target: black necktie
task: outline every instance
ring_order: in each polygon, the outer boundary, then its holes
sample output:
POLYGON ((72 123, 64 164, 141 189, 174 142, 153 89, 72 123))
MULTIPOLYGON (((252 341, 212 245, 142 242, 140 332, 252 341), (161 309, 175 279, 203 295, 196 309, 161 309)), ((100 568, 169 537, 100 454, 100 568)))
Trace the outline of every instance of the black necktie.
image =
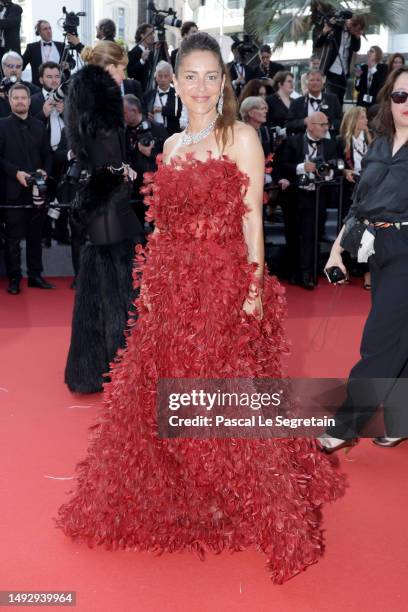
POLYGON ((43 42, 43 46, 52 46, 52 42, 43 42))

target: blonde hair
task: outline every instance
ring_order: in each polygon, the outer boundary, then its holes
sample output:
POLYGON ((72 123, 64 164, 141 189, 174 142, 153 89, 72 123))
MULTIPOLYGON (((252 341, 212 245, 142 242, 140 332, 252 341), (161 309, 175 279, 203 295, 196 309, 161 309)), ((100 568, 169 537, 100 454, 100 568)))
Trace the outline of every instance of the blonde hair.
POLYGON ((99 66, 105 68, 109 65, 113 64, 115 66, 122 64, 126 66, 128 62, 128 57, 126 52, 123 47, 118 44, 111 41, 104 40, 99 42, 93 47, 87 46, 82 50, 81 55, 82 60, 86 63, 99 66))
MULTIPOLYGON (((357 106, 348 110, 345 114, 342 121, 340 128, 340 134, 343 139, 345 143, 345 150, 348 151, 352 146, 352 138, 354 135, 357 123, 362 112, 366 113, 366 109, 363 107, 357 106)), ((368 144, 372 142, 372 138, 367 128, 365 134, 366 140, 368 144)))

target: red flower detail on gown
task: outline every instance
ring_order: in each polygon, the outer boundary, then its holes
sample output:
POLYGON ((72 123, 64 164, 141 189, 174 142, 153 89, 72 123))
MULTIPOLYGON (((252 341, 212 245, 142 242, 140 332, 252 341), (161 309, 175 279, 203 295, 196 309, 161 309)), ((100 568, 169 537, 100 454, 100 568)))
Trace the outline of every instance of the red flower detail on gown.
POLYGON ((160 232, 149 237, 146 260, 142 249, 136 249, 135 283, 143 272, 142 295, 136 302, 140 317, 128 333, 126 348, 120 352, 111 369, 111 382, 105 386, 104 406, 97 424, 93 426, 87 457, 77 467, 78 479, 69 501, 60 508, 57 524, 71 538, 110 549, 125 548, 162 553, 190 549, 203 556, 205 551, 240 550, 253 545, 265 553, 271 578, 280 584, 318 560, 323 550, 320 510, 323 502, 336 499, 344 491, 344 480, 330 460, 318 450, 313 439, 216 439, 206 440, 157 438, 156 384, 159 377, 211 378, 252 377, 281 377, 281 355, 287 351, 282 324, 286 308, 284 291, 275 278, 264 275, 264 318, 260 322, 241 310, 255 266, 248 265, 241 221, 246 209, 243 197, 248 180, 231 160, 211 158, 204 162, 191 158, 160 165, 155 174, 146 175, 146 201, 150 205, 148 219, 154 219, 160 232))

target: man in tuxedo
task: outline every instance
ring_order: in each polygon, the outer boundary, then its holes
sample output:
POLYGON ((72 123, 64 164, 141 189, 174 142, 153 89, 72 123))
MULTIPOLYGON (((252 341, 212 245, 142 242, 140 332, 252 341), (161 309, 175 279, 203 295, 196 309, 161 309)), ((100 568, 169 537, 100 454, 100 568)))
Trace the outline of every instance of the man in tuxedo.
POLYGON ((21 54, 20 31, 22 12, 22 7, 8 0, 0 0, 0 60, 7 51, 11 50, 21 54))
POLYGON ((288 132, 293 134, 298 133, 304 133, 308 124, 308 117, 318 111, 323 111, 329 120, 329 132, 326 136, 336 136, 339 130, 342 118, 342 110, 340 104, 336 95, 328 93, 323 93, 324 79, 320 70, 312 70, 307 73, 307 81, 308 93, 292 101, 290 107, 286 125, 288 132))
MULTIPOLYGON (((54 101, 51 93, 61 85, 61 73, 59 65, 53 62, 47 62, 39 67, 40 82, 42 86, 42 90, 31 98, 30 114, 44 123, 53 155, 52 177, 56 183, 60 182, 66 163, 67 146, 64 128, 64 101, 54 101)), ((54 238, 61 244, 69 244, 68 215, 68 208, 61 209, 59 218, 55 222, 54 238)), ((43 233, 43 245, 50 248, 53 231, 51 218, 47 217, 44 224, 43 233)))
POLYGON ((349 75, 351 62, 354 54, 360 50, 361 42, 361 37, 364 32, 366 25, 365 17, 361 15, 356 15, 339 24, 334 16, 329 22, 325 22, 323 28, 316 26, 313 31, 314 50, 315 49, 320 51, 320 69, 327 79, 326 88, 329 93, 335 94, 338 98, 340 104, 342 107, 347 85, 347 78, 349 75))
POLYGON ((169 136, 177 132, 181 132, 180 123, 180 118, 182 110, 182 104, 180 98, 176 95, 175 90, 172 84, 173 74, 172 66, 168 62, 160 61, 157 65, 155 75, 157 86, 146 93, 142 100, 142 104, 144 112, 150 120, 163 125, 166 129, 169 136))
POLYGON ((28 44, 23 55, 23 71, 27 65, 31 65, 32 78, 32 82, 36 85, 40 87, 39 70, 39 66, 48 62, 53 62, 59 65, 64 49, 64 42, 53 41, 52 36, 52 29, 50 23, 45 20, 39 20, 35 27, 35 34, 40 37, 39 41, 28 44))
POLYGON ((268 85, 273 86, 272 81, 277 72, 285 70, 285 67, 280 63, 271 61, 272 51, 269 45, 265 44, 260 47, 259 54, 260 63, 257 67, 254 72, 253 78, 264 79, 268 81, 268 85))
MULTIPOLYGON (((192 21, 187 21, 182 24, 180 32, 183 39, 193 34, 198 32, 198 27, 196 23, 192 21)), ((175 67, 176 57, 178 52, 178 47, 171 52, 170 61, 174 71, 175 67)))
POLYGON ((231 51, 234 56, 234 60, 228 64, 228 67, 232 85, 236 96, 239 97, 240 93, 247 82, 254 78, 254 73, 252 69, 244 63, 244 57, 242 53, 242 43, 235 40, 231 46, 231 51))
POLYGON ((127 68, 128 76, 139 81, 142 86, 142 90, 146 91, 147 85, 149 80, 150 72, 152 68, 152 56, 151 52, 154 44, 154 29, 152 25, 145 23, 139 26, 136 32, 135 38, 136 44, 128 54, 129 63, 127 68))
POLYGON ((3 196, 5 227, 5 244, 6 266, 9 283, 8 292, 14 295, 20 293, 21 265, 21 253, 20 242, 25 235, 28 277, 28 286, 46 289, 54 288, 42 276, 42 253, 41 236, 45 213, 37 190, 27 183, 31 172, 39 172, 45 176, 51 172, 52 156, 44 124, 29 115, 30 101, 30 91, 24 84, 19 83, 10 88, 9 99, 12 113, 9 117, 0 120, 0 170, 2 174, 3 196))
POLYGON ((322 187, 320 192, 319 221, 318 237, 315 236, 316 197, 316 186, 313 181, 308 185, 304 185, 299 182, 299 177, 305 177, 320 180, 325 180, 333 178, 333 170, 327 176, 320 176, 317 167, 317 162, 333 160, 337 160, 337 146, 335 140, 325 138, 329 123, 326 115, 322 112, 315 112, 308 117, 306 133, 300 133, 287 139, 276 162, 278 167, 274 173, 274 179, 285 178, 291 182, 291 200, 292 214, 289 220, 290 225, 289 234, 295 238, 295 242, 292 246, 295 252, 290 254, 296 268, 292 272, 291 283, 297 283, 305 289, 314 289, 314 251, 315 239, 319 241, 323 233, 326 211, 327 194, 332 187, 327 188, 322 187))

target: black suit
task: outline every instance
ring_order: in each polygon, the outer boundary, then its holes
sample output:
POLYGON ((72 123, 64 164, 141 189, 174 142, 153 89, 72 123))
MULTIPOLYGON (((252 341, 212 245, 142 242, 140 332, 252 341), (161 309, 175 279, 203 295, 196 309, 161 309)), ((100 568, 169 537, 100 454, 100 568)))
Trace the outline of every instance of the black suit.
POLYGON ((366 64, 362 65, 362 75, 355 81, 355 88, 358 92, 357 105, 368 108, 376 104, 378 93, 385 83, 388 75, 388 66, 383 63, 378 63, 376 72, 373 74, 370 86, 368 88, 368 65, 366 64), (372 97, 371 103, 364 101, 364 95, 368 95, 372 97))
MULTIPOLYGON (((170 87, 167 97, 166 103, 164 105, 162 111, 162 115, 164 119, 164 124, 169 136, 177 132, 181 132, 180 123, 180 118, 182 111, 182 101, 177 96, 177 104, 176 101, 176 96, 174 87, 170 87)), ((142 100, 143 111, 146 115, 153 110, 157 92, 157 87, 146 93, 142 100)))
POLYGON ((41 235, 44 218, 44 211, 32 208, 17 208, 21 206, 32 206, 32 187, 25 188, 16 179, 17 171, 31 172, 41 168, 50 174, 52 169, 52 154, 46 131, 43 123, 29 116, 25 121, 13 114, 8 117, 0 120, 0 168, 3 187, 3 204, 13 207, 4 209, 5 225, 5 244, 7 273, 10 279, 19 279, 21 275, 21 258, 20 241, 25 235, 27 243, 27 267, 29 276, 41 275, 42 269, 41 235))
POLYGON ((284 65, 277 62, 270 61, 266 71, 261 63, 255 69, 253 74, 253 78, 261 79, 266 78, 273 79, 277 72, 285 70, 284 65))
MULTIPOLYGON (((307 95, 294 99, 291 103, 287 119, 287 130, 293 134, 306 131, 306 127, 303 120, 308 116, 309 100, 309 95, 307 95)), ((342 118, 342 110, 337 97, 334 94, 326 93, 321 94, 322 101, 318 109, 328 117, 331 131, 337 133, 339 130, 342 118)))
POLYGON ((242 90, 246 83, 247 83, 254 78, 254 72, 252 68, 242 63, 240 65, 243 71, 243 75, 245 79, 245 84, 243 85, 238 84, 234 85, 234 81, 238 79, 239 75, 237 65, 236 61, 228 63, 228 68, 231 81, 236 95, 238 98, 242 90))
POLYGON ((124 95, 131 94, 135 95, 139 100, 141 100, 143 95, 142 85, 141 84, 138 80, 132 79, 125 79, 123 82, 124 95))
MULTIPOLYGON (((289 252, 288 256, 292 264, 291 272, 296 274, 298 282, 305 283, 313 277, 314 265, 315 217, 316 192, 299 188, 298 184, 297 165, 305 162, 306 156, 309 152, 306 134, 298 134, 287 139, 284 144, 277 160, 274 175, 275 180, 282 178, 288 179, 291 183, 290 202, 285 218, 286 234, 290 236, 289 252)), ((337 158, 337 142, 333 139, 322 139, 318 146, 316 156, 326 161, 337 158)), ((323 233, 326 211, 326 203, 329 195, 328 190, 334 187, 321 189, 320 196, 318 241, 323 233)))
POLYGON ((289 112, 289 109, 276 92, 275 94, 267 96, 266 99, 268 106, 267 124, 272 127, 278 126, 284 128, 286 124, 289 112))
POLYGON ((143 64, 141 63, 142 59, 141 59, 143 51, 138 44, 128 53, 128 60, 129 60, 127 69, 128 77, 138 80, 141 84, 143 91, 147 91, 146 90, 148 83, 150 73, 152 66, 152 51, 147 59, 143 64))
POLYGON ((4 46, 0 48, 0 60, 7 51, 11 50, 21 54, 20 36, 20 32, 22 9, 19 5, 12 4, 6 8, 6 11, 2 19, 0 19, 0 28, 3 32, 4 40, 4 46))
MULTIPOLYGON (((28 44, 25 51, 23 55, 23 70, 30 63, 32 74, 32 82, 37 86, 41 87, 39 79, 39 67, 43 62, 42 58, 41 41, 36 42, 28 44)), ((53 41, 56 47, 59 54, 59 62, 63 53, 64 49, 64 43, 56 41, 53 41)))

